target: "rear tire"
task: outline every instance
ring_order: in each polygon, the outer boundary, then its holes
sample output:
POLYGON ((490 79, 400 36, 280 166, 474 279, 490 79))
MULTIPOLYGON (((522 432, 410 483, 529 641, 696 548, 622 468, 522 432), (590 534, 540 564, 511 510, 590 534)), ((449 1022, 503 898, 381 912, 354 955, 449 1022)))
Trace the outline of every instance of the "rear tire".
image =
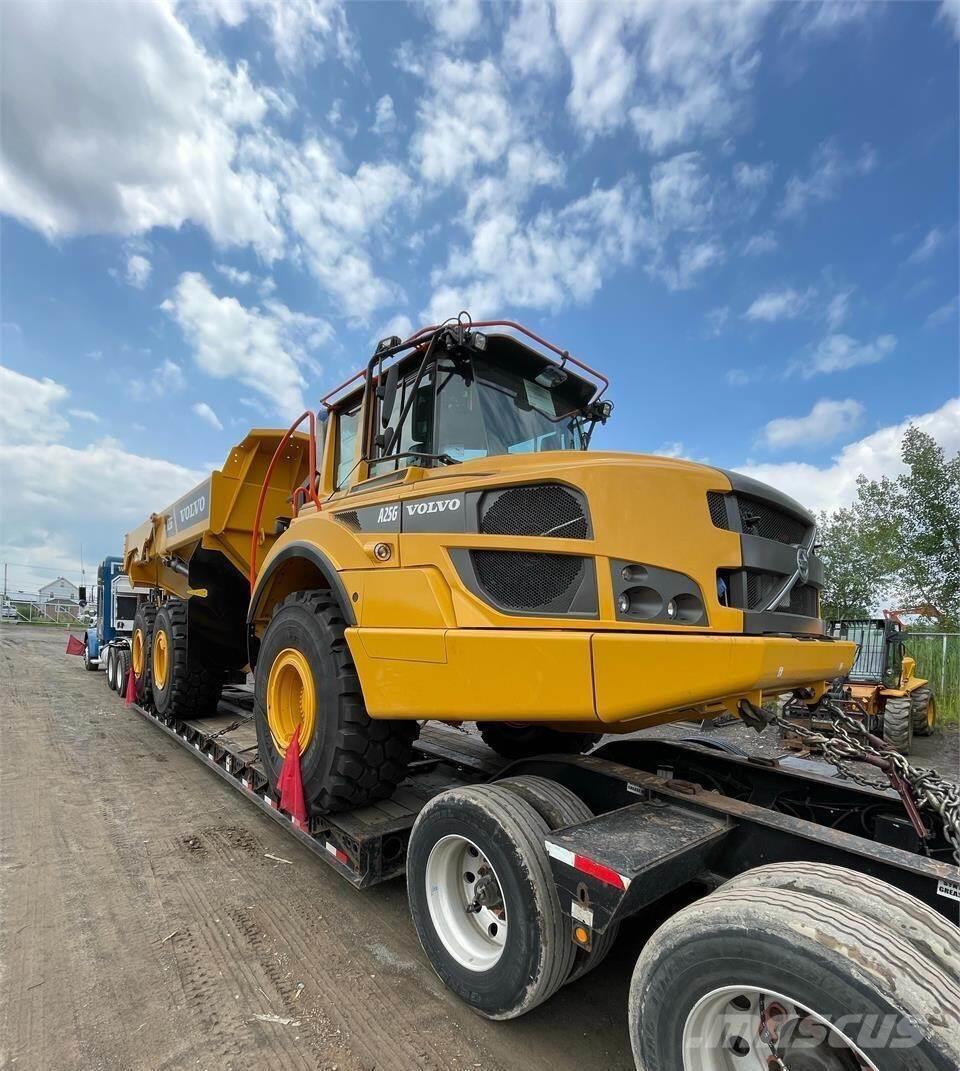
POLYGON ((164 719, 175 720, 215 714, 223 683, 223 674, 210 669, 201 660, 194 646, 188 643, 188 611, 186 602, 179 599, 170 599, 159 608, 154 624, 151 651, 151 690, 156 711, 164 719))
POLYGON ((881 1071, 954 1071, 960 1059, 960 1047, 949 1028, 960 1016, 960 987, 954 978, 926 957, 904 935, 858 911, 822 897, 789 890, 732 883, 672 916, 654 933, 638 959, 630 988, 629 1023, 635 1061, 639 1071, 700 1071, 727 1066, 723 1049, 752 1056, 752 1066, 762 1066, 772 1053, 759 1028, 765 1020, 759 999, 764 996, 768 1016, 776 1004, 785 1013, 777 1028, 785 1066, 858 1068, 849 1045, 854 1044, 881 1071), (827 1045, 840 1040, 848 1046, 846 1056, 827 1045))
POLYGON ((520 759, 547 753, 578 754, 588 750, 602 738, 600 734, 577 732, 564 732, 534 724, 516 726, 503 723, 477 723, 480 734, 485 743, 501 756, 508 759, 520 759))
POLYGON ((141 703, 146 703, 152 700, 151 658, 154 626, 157 613, 157 605, 150 603, 144 603, 138 606, 135 616, 131 642, 132 668, 134 674, 137 700, 141 703))
POLYGON ((109 647, 106 654, 106 676, 108 687, 112 690, 116 691, 115 678, 115 652, 113 648, 109 647))
MULTIPOLYGON (((411 833, 407 858, 407 889, 413 923, 431 966, 446 986, 477 1012, 492 1020, 517 1018, 551 997, 569 975, 575 952, 560 905, 544 845, 548 826, 533 807, 514 792, 495 784, 458 788, 439 793, 421 810, 411 833), (492 904, 499 898, 505 932, 499 952, 480 938, 472 939, 465 899, 470 894, 469 875, 462 875, 467 892, 459 891, 459 872, 451 872, 449 890, 432 862, 446 845, 464 842, 478 865, 494 880, 492 904), (474 957, 464 954, 475 945, 474 957)), ((475 914, 483 922, 482 911, 475 914)))
POLYGON ((303 683, 312 690, 316 709, 310 715, 313 727, 310 740, 301 742, 300 765, 307 811, 314 814, 331 813, 359 807, 391 796, 406 773, 419 726, 415 720, 372 720, 365 711, 361 689, 344 634, 346 623, 335 598, 326 590, 295 592, 278 604, 263 637, 258 660, 255 687, 255 718, 260 757, 272 786, 276 786, 285 756, 286 743, 281 751, 271 729, 268 692, 271 675, 278 660, 288 652, 295 652, 312 679, 303 683))
POLYGON ((131 662, 129 651, 122 648, 118 650, 116 661, 116 690, 121 697, 125 697, 130 670, 131 662))
POLYGON ((883 741, 902 754, 908 754, 912 743, 913 727, 910 695, 900 697, 888 697, 885 702, 883 718, 883 741))
POLYGON ((913 692, 910 697, 911 703, 911 710, 912 730, 914 735, 924 737, 933 734, 936 724, 936 700, 930 688, 922 687, 913 692))

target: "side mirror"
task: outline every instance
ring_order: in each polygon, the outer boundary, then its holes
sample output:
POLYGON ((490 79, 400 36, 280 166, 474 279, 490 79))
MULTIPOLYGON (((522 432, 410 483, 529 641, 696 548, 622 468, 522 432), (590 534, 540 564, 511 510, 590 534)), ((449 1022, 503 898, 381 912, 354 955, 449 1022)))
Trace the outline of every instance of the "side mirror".
POLYGON ((85 608, 87 604, 86 587, 81 585, 78 590, 78 604, 80 608, 85 608))

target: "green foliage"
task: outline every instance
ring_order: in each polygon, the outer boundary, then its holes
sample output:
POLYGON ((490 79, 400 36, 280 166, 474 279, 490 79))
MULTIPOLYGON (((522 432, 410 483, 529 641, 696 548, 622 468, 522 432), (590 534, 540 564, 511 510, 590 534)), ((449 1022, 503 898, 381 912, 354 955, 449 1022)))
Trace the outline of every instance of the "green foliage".
POLYGON ((925 616, 942 631, 960 627, 960 452, 948 460, 935 440, 914 426, 907 428, 900 450, 907 470, 895 479, 885 477, 875 481, 859 478, 857 499, 851 506, 820 517, 825 582, 823 612, 825 617, 870 616, 880 602, 895 599, 899 607, 929 606, 933 609, 925 616))

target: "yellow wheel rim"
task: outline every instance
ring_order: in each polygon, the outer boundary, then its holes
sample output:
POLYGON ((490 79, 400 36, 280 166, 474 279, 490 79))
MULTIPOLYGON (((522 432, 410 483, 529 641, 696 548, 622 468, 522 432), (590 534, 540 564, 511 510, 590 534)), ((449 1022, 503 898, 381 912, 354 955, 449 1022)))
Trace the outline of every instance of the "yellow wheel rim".
POLYGON ((167 680, 169 665, 169 652, 167 634, 161 629, 157 629, 154 638, 152 665, 154 682, 160 689, 164 688, 167 680))
POLYGON ((132 666, 134 674, 138 678, 142 676, 144 667, 144 637, 141 629, 137 628, 134 632, 132 640, 132 666))
POLYGON ((930 729, 934 728, 936 721, 936 703, 935 698, 931 695, 928 705, 926 715, 928 728, 930 729))
POLYGON ((288 648, 280 652, 272 664, 267 685, 267 720, 274 744, 281 755, 285 755, 296 728, 300 725, 299 748, 301 756, 311 742, 316 722, 316 693, 313 675, 308 661, 299 650, 288 648))

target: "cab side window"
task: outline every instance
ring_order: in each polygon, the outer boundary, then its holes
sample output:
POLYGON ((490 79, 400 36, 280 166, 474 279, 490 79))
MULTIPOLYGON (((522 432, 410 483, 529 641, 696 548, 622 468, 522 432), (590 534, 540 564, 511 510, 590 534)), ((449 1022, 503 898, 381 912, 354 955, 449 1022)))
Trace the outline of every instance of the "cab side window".
POLYGON ((345 485, 356 464, 357 439, 359 428, 359 407, 352 412, 339 414, 335 452, 336 488, 341 488, 345 485))

